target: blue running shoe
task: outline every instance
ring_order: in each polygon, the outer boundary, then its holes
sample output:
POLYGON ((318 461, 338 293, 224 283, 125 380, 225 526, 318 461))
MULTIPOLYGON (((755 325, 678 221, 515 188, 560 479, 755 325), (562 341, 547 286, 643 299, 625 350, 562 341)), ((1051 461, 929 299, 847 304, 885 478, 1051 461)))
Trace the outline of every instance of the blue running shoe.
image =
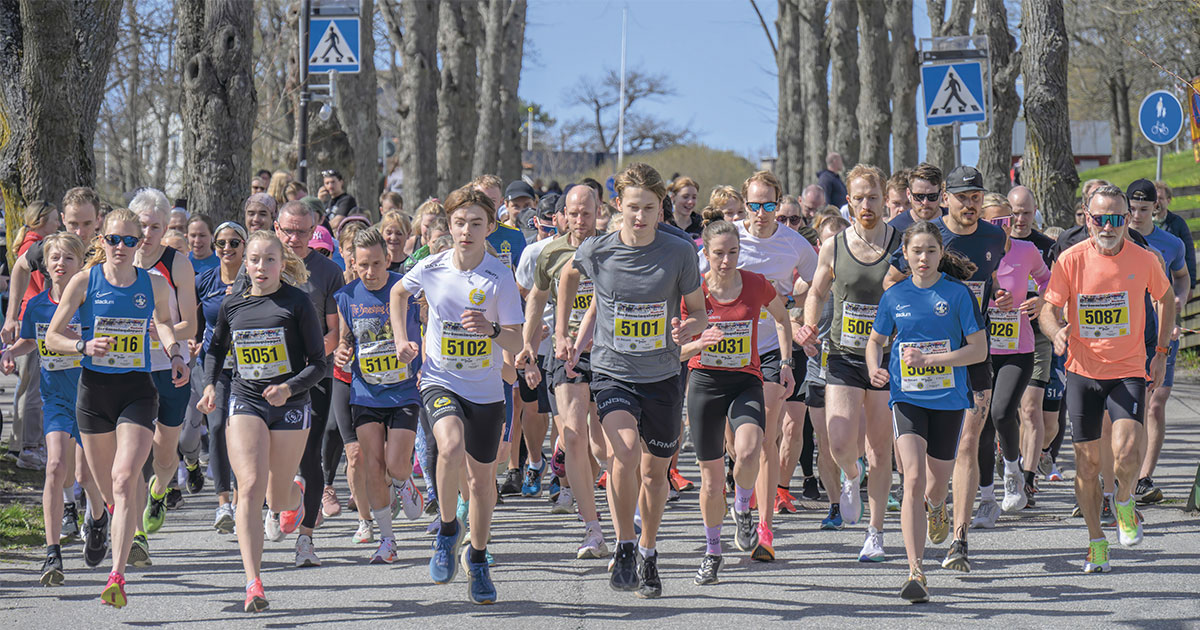
POLYGON ((458 501, 456 511, 456 517, 461 524, 464 524, 468 522, 469 508, 469 500, 460 495, 458 501))
POLYGON ((822 520, 820 528, 822 530, 841 530, 843 527, 843 519, 840 513, 840 506, 837 504, 832 504, 830 508, 828 515, 822 520))
POLYGON ((531 465, 527 467, 521 490, 521 495, 525 497, 535 497, 540 496, 542 489, 544 473, 546 468, 546 460, 543 456, 540 466, 536 468, 531 465))
POLYGON ((458 525, 457 534, 449 536, 438 534, 433 544, 433 555, 429 563, 430 575, 433 582, 439 584, 447 584, 453 580, 457 572, 457 558, 458 550, 463 540, 466 526, 460 521, 458 525))
POLYGON ((466 569, 468 585, 468 594, 470 601, 476 604, 492 604, 496 602, 497 594, 494 585, 490 578, 489 564, 487 561, 480 563, 474 563, 470 561, 470 555, 471 547, 468 545, 463 548, 461 561, 466 569))

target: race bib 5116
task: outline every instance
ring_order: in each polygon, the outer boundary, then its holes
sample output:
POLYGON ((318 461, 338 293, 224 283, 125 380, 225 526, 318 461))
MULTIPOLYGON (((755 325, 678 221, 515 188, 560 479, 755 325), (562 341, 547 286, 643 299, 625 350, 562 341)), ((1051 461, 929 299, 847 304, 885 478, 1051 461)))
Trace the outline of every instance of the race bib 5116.
POLYGON ((139 318, 95 317, 93 332, 94 337, 108 337, 113 339, 114 343, 103 357, 92 357, 92 363, 117 368, 145 368, 146 334, 147 320, 139 318))

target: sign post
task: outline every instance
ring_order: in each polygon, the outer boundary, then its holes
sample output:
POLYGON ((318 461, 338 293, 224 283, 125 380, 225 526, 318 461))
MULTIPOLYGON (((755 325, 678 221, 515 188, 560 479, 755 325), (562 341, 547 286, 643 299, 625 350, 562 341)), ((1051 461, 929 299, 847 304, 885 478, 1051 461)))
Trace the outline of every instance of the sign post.
POLYGON ((1182 106, 1173 94, 1166 90, 1156 90, 1145 97, 1139 108, 1138 118, 1140 130, 1149 142, 1157 145, 1156 179, 1162 180, 1163 146, 1173 141, 1182 130, 1185 118, 1182 106))
POLYGON ((1194 159, 1196 163, 1200 163, 1200 77, 1195 77, 1191 83, 1191 88, 1188 92, 1190 127, 1191 137, 1193 144, 1194 159))
MULTIPOLYGON (((327 94, 317 96, 318 100, 332 101, 335 93, 334 77, 337 72, 358 73, 361 35, 358 0, 301 0, 298 24, 299 36, 299 79, 300 87, 298 116, 297 179, 301 182, 307 182, 308 108, 313 96, 308 80, 310 72, 329 72, 328 86, 312 86, 325 90, 327 94)), ((328 118, 328 102, 322 109, 322 119, 328 118)))
POLYGON ((992 112, 990 55, 986 36, 922 38, 919 56, 921 64, 922 103, 926 125, 930 127, 948 125, 953 127, 954 167, 961 162, 961 140, 980 140, 991 136, 991 127, 985 134, 974 137, 962 138, 961 127, 965 122, 983 126, 990 121, 992 112))

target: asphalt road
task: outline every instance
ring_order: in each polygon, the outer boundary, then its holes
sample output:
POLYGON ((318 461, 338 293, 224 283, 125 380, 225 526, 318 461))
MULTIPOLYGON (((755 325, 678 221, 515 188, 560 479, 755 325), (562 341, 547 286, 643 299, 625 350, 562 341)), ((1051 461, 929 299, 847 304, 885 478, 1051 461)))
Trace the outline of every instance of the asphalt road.
MULTIPOLYGON (((1112 574, 1085 575, 1080 572, 1088 538, 1081 519, 1067 517, 1073 503, 1071 450, 1063 449, 1068 481, 1044 485, 1036 509, 1002 517, 996 530, 971 532, 971 574, 941 570, 946 543, 928 549, 925 558, 933 602, 914 607, 896 596, 907 571, 897 513, 888 514, 885 533, 886 561, 877 565, 856 562, 865 525, 830 533, 817 530, 825 508, 813 501, 801 513, 776 518, 776 563, 755 563, 731 547, 732 526, 726 521, 726 562, 719 585, 697 587, 691 581, 704 548, 696 492, 669 506, 659 546, 665 596, 653 601, 609 590, 604 560, 578 561, 572 557, 582 529, 573 516, 551 515, 546 499, 511 499, 498 509, 491 548, 499 564, 492 570, 500 602, 482 607, 468 603, 462 573, 452 585, 434 586, 427 577, 431 538, 423 532, 428 521, 397 523, 400 561, 387 567, 365 564, 375 546, 351 544, 355 521, 345 513, 317 530, 315 540, 323 567, 292 569, 294 537, 265 545, 263 579, 272 609, 251 618, 241 611, 244 583, 235 538, 216 534, 210 527, 215 500, 208 494, 189 496, 151 540, 153 567, 128 573, 129 606, 118 611, 98 603, 108 568, 86 569, 79 544, 64 548, 68 583, 56 589, 37 586, 42 550, 0 551, 0 615, 8 629, 170 626, 177 628, 215 628, 233 622, 249 627, 341 627, 515 628, 527 623, 536 628, 607 628, 632 622, 652 622, 656 628, 747 628, 756 626, 861 627, 876 621, 890 628, 936 624, 1023 627, 1200 627, 1200 518, 1180 510, 1200 462, 1200 387, 1179 385, 1170 404, 1168 441, 1156 480, 1169 497, 1166 504, 1146 508, 1145 543, 1133 549, 1120 548, 1110 528, 1112 574)), ((698 470, 689 460, 683 474, 699 482, 698 470)), ((604 526, 611 543, 612 530, 606 516, 604 526)))

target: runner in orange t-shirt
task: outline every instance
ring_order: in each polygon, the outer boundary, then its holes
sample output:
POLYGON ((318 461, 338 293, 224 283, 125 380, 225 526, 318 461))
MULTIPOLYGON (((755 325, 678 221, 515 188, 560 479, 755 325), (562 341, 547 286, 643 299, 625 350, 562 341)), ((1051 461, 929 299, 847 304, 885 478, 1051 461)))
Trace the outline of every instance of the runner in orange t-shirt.
POLYGON ((1120 544, 1131 547, 1142 541, 1142 526, 1131 499, 1145 439, 1144 418, 1146 392, 1162 382, 1172 329, 1169 325, 1160 326, 1155 356, 1151 362, 1149 382, 1145 375, 1146 355, 1142 333, 1146 317, 1144 296, 1147 291, 1159 304, 1161 322, 1174 321, 1176 307, 1171 285, 1153 253, 1126 243, 1128 202, 1119 188, 1104 185, 1093 192, 1086 211, 1091 238, 1063 252, 1053 270, 1040 323, 1045 334, 1053 340, 1056 354, 1068 352, 1066 394, 1077 461, 1076 496, 1089 530, 1090 543, 1084 572, 1108 571, 1108 544, 1100 525, 1101 493, 1099 485, 1100 436, 1106 410, 1112 419, 1112 447, 1119 484, 1115 500, 1120 544))

